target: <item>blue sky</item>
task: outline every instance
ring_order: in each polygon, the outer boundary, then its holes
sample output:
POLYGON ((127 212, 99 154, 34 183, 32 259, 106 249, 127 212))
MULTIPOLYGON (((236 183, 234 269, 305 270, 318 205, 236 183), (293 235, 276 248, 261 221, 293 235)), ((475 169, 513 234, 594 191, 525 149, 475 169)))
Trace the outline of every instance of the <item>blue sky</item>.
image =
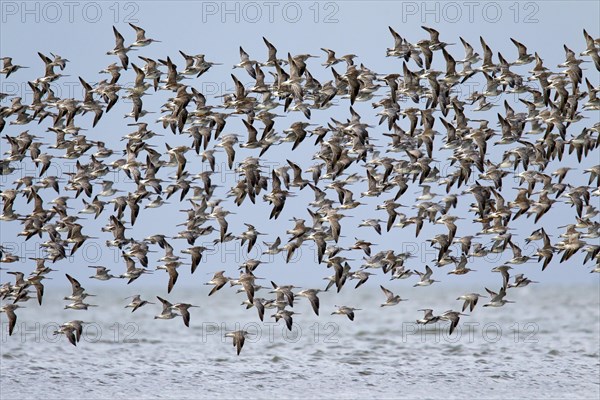
MULTIPOLYGON (((244 70, 230 68, 239 61, 239 45, 254 59, 264 61, 268 53, 262 39, 263 35, 277 47, 279 58, 306 52, 321 57, 307 61, 310 72, 323 83, 332 78, 331 71, 320 65, 326 58, 320 47, 335 49, 337 55, 356 53, 358 62, 381 74, 403 71, 401 60, 385 57, 385 49, 394 45, 388 26, 413 43, 428 37, 421 24, 440 30, 441 40, 457 44, 447 47, 456 60, 465 55, 458 36, 470 42, 481 55, 480 34, 491 48, 512 62, 518 54, 509 37, 522 41, 531 53, 537 51, 551 70, 564 60, 563 43, 578 53, 586 48, 582 30, 599 37, 599 2, 389 2, 234 2, 152 1, 78 3, 2 2, 0 55, 13 57, 13 63, 30 66, 1 81, 1 92, 18 93, 28 102, 32 99, 26 83, 43 74, 43 64, 36 52, 60 54, 71 61, 63 73, 68 75, 55 84, 57 96, 82 98, 79 75, 92 84, 108 76, 97 73, 117 58, 104 54, 114 46, 112 24, 124 35, 126 44, 134 41, 135 33, 126 23, 132 22, 145 28, 148 37, 162 41, 130 53, 130 61, 142 66, 137 54, 156 59, 170 56, 180 69, 185 65, 177 50, 190 54, 204 53, 209 61, 222 63, 197 79, 185 82, 203 92, 213 105, 221 101, 214 97, 233 90, 232 72, 245 84, 253 82, 244 70)), ((425 263, 430 265, 437 252, 424 240, 446 230, 442 225, 427 225, 416 240, 413 226, 378 235, 370 228, 355 228, 363 217, 386 219, 386 212, 373 209, 390 195, 364 201, 368 205, 346 212, 340 245, 348 248, 357 237, 376 243, 373 250, 415 251, 416 258, 406 262, 409 268, 423 271, 425 263)), ((247 201, 238 209, 229 199, 225 204, 234 214, 227 217, 231 233, 240 234, 246 221, 267 235, 260 237, 269 243, 293 227, 292 216, 310 219, 305 207, 314 196, 308 187, 289 200, 278 221, 268 221, 270 205, 259 203, 252 205, 247 201)), ((105 265, 117 273, 124 271, 124 263, 103 242, 111 237, 99 232, 111 213, 107 209, 96 222, 88 216, 83 223, 86 234, 102 238, 89 243, 72 258, 55 264, 63 271, 82 278, 92 274, 84 265, 105 265)), ((257 275, 280 282, 317 286, 333 271, 316 264, 311 242, 306 242, 296 261, 286 265, 280 254, 258 269, 257 275)), ((141 211, 138 221, 126 234, 137 239, 157 233, 176 234, 185 218, 175 194, 167 206, 141 211)), ((208 253, 193 279, 187 267, 182 267, 179 285, 194 285, 209 280, 209 273, 224 269, 235 277, 238 265, 249 256, 231 242, 208 253)), ((542 283, 597 282, 598 276, 582 265, 583 254, 559 265, 557 255, 544 274, 535 263, 519 266, 517 270, 542 283)), ((85 132, 89 139, 105 141, 110 148, 119 148, 121 136, 134 130, 122 116, 131 110, 131 103, 123 100, 92 129, 90 116, 78 117, 79 124, 90 129, 85 132)), ((562 203, 536 224, 524 217, 510 224, 515 240, 529 256, 536 248, 525 246, 524 240, 535 228, 544 226, 556 242, 562 230, 556 227, 575 221, 575 210, 562 203)), ((448 267, 433 272, 442 285, 498 283, 501 277, 487 271, 511 257, 508 251, 501 258, 475 259, 469 266, 478 271, 462 277, 447 276, 448 267)), ((313 141, 310 137, 293 152, 287 142, 266 152, 264 165, 283 166, 288 158, 306 168, 312 165, 313 141)), ((24 244, 16 236, 21 227, 15 222, 1 224, 1 243, 24 257, 38 254, 36 237, 24 244)), ((549 164, 546 174, 566 165, 576 168, 566 178, 575 185, 588 184, 582 170, 598 163, 597 152, 579 165, 574 156, 549 164)), ((378 127, 369 130, 384 152, 386 126, 377 126, 378 119, 370 101, 354 105, 365 121, 378 127)), ((338 99, 336 107, 314 112, 310 123, 325 124, 332 118, 347 119, 349 99, 338 99)), ((459 225, 458 236, 476 233, 481 226, 471 224, 472 214, 465 214, 473 196, 463 196, 455 213, 468 218, 459 225)), ((7 126, 3 134, 16 135, 26 128, 51 144, 55 137, 46 131, 48 120, 37 126, 7 126)), ((158 151, 164 151, 164 139, 172 145, 188 144, 187 135, 175 136, 153 124, 153 129, 166 137, 152 139, 158 151)), ((507 98, 518 111, 524 111, 514 96, 499 97, 498 106, 472 118, 487 118, 495 128, 497 111, 503 113, 502 101, 507 98)), ((212 177, 222 198, 235 181, 235 174, 226 170, 212 177)), ((172 93, 154 92, 144 98, 144 109, 156 112, 172 93)), ((4 189, 22 174, 38 174, 30 161, 11 176, 0 176, 0 183, 4 189)), ((300 113, 290 113, 275 122, 278 133, 305 117, 300 113)), ((569 136, 599 121, 598 113, 587 112, 587 119, 569 127, 569 136)), ((135 285, 167 283, 167 275, 161 271, 138 280, 135 285)), ((193 174, 208 169, 197 156, 188 152, 188 168, 193 174)), ((225 133, 246 133, 239 116, 229 118, 225 133)), ((600 77, 591 63, 585 63, 585 75, 597 86, 600 77)), ((488 157, 498 163, 506 146, 490 146, 488 157)), ((113 176, 117 189, 133 188, 123 173, 113 176)), ((398 201, 409 206, 415 203, 416 184, 398 201)), ((355 251, 347 253, 353 267, 358 269, 363 252, 355 251)), ((447 152, 435 152, 441 170, 448 167, 447 152)), ((515 193, 509 189, 518 185, 507 177, 504 182, 507 200, 515 193)), ((483 90, 480 76, 471 87, 463 87, 465 98, 471 90, 483 90)), ((74 168, 69 162, 58 162, 56 173, 74 168)), ((31 207, 19 199, 15 211, 27 212, 31 207)), ((35 268, 32 262, 11 265, 25 271, 35 268)), ((434 68, 443 68, 441 53, 434 54, 434 68)), ((122 76, 121 82, 133 82, 134 74, 131 69, 122 76)), ((46 202, 57 196, 47 189, 40 193, 46 202)), ((186 246, 184 241, 170 240, 178 252, 186 246)), ((255 154, 240 149, 236 161, 255 154)), ((77 210, 82 208, 81 198, 68 203, 77 210)), ((226 161, 224 153, 217 153, 219 169, 226 161)), ((366 188, 363 182, 352 187, 357 194, 366 188)), ((532 68, 532 64, 513 69, 524 73, 532 68)), ((153 260, 163 255, 159 251, 151 257, 151 267, 158 265, 153 260)), ((154 122, 159 113, 144 117, 145 122, 154 122)), ((399 210, 413 216, 416 211, 411 208, 399 210)), ((433 191, 444 195, 444 188, 433 187, 433 191)), ((218 237, 214 234, 205 239, 207 243, 218 237)), ((438 120, 435 128, 444 132, 438 120)), ((489 243, 487 235, 478 241, 489 243)), ((165 177, 173 171, 160 171, 165 177)), ((344 72, 342 63, 335 70, 344 72)), ((353 172, 365 171, 354 166, 353 172)), ((407 129, 407 119, 400 123, 407 129)))

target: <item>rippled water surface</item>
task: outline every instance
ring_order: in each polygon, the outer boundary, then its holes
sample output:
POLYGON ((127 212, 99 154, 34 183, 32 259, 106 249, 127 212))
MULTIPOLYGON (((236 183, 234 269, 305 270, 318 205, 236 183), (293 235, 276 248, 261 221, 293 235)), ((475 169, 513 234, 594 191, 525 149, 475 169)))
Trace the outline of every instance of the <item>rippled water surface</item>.
MULTIPOLYGON (((254 310, 246 310, 238 305, 244 298, 219 293, 207 299, 205 291, 189 290, 167 298, 174 301, 185 300, 202 306, 192 310, 191 327, 186 329, 180 319, 165 321, 152 319, 160 310, 160 305, 148 305, 132 314, 122 308, 127 302, 122 300, 129 292, 99 293, 93 301, 103 306, 87 312, 61 311, 60 294, 49 289, 45 297, 51 306, 40 308, 31 301, 20 313, 16 331, 11 338, 7 336, 6 318, 2 315, 0 398, 136 398, 295 397, 355 398, 360 397, 397 398, 455 398, 476 397, 497 398, 600 398, 600 297, 598 285, 570 289, 540 286, 511 290, 510 297, 517 302, 498 309, 476 308, 470 317, 462 317, 458 332, 448 337, 446 322, 423 329, 412 323, 420 314, 414 304, 428 304, 438 312, 461 306, 447 301, 463 293, 460 288, 426 289, 414 291, 414 298, 395 307, 379 308, 383 295, 373 288, 343 292, 337 298, 327 293, 321 295, 321 316, 316 318, 305 299, 300 299, 293 309, 298 313, 293 331, 287 334, 282 322, 274 324, 268 309, 264 324, 259 321, 254 310), (53 337, 54 325, 74 318, 95 322, 88 326, 78 347, 71 346, 64 337, 53 337), (241 327, 252 331, 239 357, 223 332, 241 327), (329 315, 339 303, 360 308, 353 323, 344 317, 329 315)), ((149 289, 145 294, 149 299, 154 293, 149 289)))

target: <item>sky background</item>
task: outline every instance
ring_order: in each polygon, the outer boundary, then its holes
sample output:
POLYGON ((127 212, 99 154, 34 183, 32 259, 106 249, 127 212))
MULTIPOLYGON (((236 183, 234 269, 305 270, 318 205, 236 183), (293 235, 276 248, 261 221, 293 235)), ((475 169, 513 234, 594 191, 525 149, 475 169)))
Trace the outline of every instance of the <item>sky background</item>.
MULTIPOLYGON (((221 63, 199 78, 185 81, 205 94, 212 105, 221 101, 214 97, 233 90, 232 71, 245 85, 254 82, 244 70, 230 68, 239 61, 239 45, 255 60, 265 61, 267 56, 263 35, 277 47, 279 58, 308 52, 321 58, 308 60, 308 70, 322 83, 333 78, 330 70, 320 65, 326 58, 320 47, 332 48, 338 56, 350 53, 358 55, 356 61, 381 74, 402 72, 402 61, 384 56, 386 48, 394 46, 388 25, 412 43, 428 37, 421 24, 440 30, 442 41, 457 43, 447 48, 457 61, 465 55, 459 36, 470 42, 481 55, 480 34, 496 54, 500 51, 509 62, 518 56, 510 36, 522 42, 531 53, 538 51, 546 66, 558 72, 556 65, 564 61, 564 43, 578 54, 585 49, 582 28, 598 38, 600 3, 593 1, 567 2, 395 2, 391 1, 299 2, 209 2, 175 1, 63 3, 23 2, 1 2, 0 55, 13 57, 13 63, 30 67, 0 79, 1 92, 20 95, 27 104, 32 98, 26 82, 43 75, 43 64, 36 52, 59 54, 71 61, 62 73, 69 75, 53 84, 57 96, 83 98, 79 75, 92 84, 108 76, 97 73, 118 58, 104 54, 114 47, 113 24, 123 34, 127 45, 136 38, 127 21, 144 27, 148 37, 162 41, 129 53, 131 62, 143 66, 137 54, 156 59, 170 57, 180 70, 186 65, 177 50, 190 54, 205 54, 207 60, 221 63)), ((263 249, 261 239, 272 242, 293 227, 292 216, 310 220, 306 204, 314 198, 308 186, 288 201, 278 221, 269 221, 270 206, 259 201, 253 206, 247 199, 239 209, 228 199, 224 206, 235 213, 227 217, 230 232, 238 236, 244 229, 243 223, 250 223, 264 233, 249 257, 237 241, 219 245, 207 252, 195 275, 190 278, 189 267, 181 267, 177 287, 201 285, 217 270, 226 270, 229 276, 237 276, 237 267, 248 258, 257 258, 263 249)), ((385 194, 375 199, 361 199, 368 204, 344 213, 352 217, 342 221, 341 247, 349 247, 357 237, 376 243, 372 253, 393 248, 397 253, 409 251, 416 255, 405 266, 422 271, 438 253, 425 240, 447 230, 443 225, 425 225, 418 239, 414 237, 414 226, 395 228, 379 237, 371 228, 356 228, 363 217, 387 219, 386 211, 375 211, 375 207, 393 194, 385 194)), ((53 267, 77 277, 88 286, 95 285, 85 278, 93 273, 85 265, 104 265, 119 275, 125 268, 117 249, 108 249, 103 243, 112 237, 99 231, 112 213, 108 206, 97 220, 84 215, 84 233, 102 239, 88 242, 71 258, 59 261, 53 267)), ((324 287, 322 279, 334 272, 316 263, 312 242, 306 242, 292 263, 286 264, 283 254, 261 258, 270 263, 260 266, 256 274, 279 283, 310 287, 324 287)), ((598 275, 589 273, 591 265, 582 266, 583 254, 578 254, 560 265, 558 254, 544 273, 535 262, 518 266, 518 271, 543 284, 598 284, 598 275)), ((175 234, 186 219, 176 193, 163 208, 142 210, 134 227, 125 234, 138 240, 155 233, 175 234)), ((76 119, 90 140, 102 140, 112 149, 123 148, 119 138, 134 130, 122 116, 131 110, 131 103, 122 99, 92 130, 90 114, 76 119)), ((510 223, 514 239, 526 255, 534 254, 536 246, 526 246, 524 240, 534 229, 544 226, 555 244, 563 230, 556 227, 575 222, 575 209, 560 203, 536 225, 524 216, 510 223)), ((501 277, 488 270, 513 257, 511 252, 472 260, 469 266, 477 271, 461 277, 445 275, 453 266, 433 270, 437 285, 468 285, 482 290, 483 285, 500 285, 501 277)), ((1 243, 26 260, 5 267, 29 272, 35 265, 25 257, 41 256, 38 237, 23 242, 16 236, 21 227, 17 222, 1 223, 1 243)), ((313 164, 314 139, 308 138, 293 153, 289 142, 270 149, 262 160, 263 165, 279 167, 289 158, 305 169, 313 164)), ((579 165, 574 156, 550 163, 544 172, 549 174, 561 166, 575 167, 565 180, 575 185, 588 184, 583 170, 600 162, 598 151, 579 165)), ((365 122, 378 126, 368 131, 384 152, 388 141, 371 105, 378 98, 354 106, 365 122)), ((212 176, 212 182, 220 186, 215 197, 223 198, 235 181, 236 174, 225 167, 226 155, 221 151, 216 155, 219 172, 212 176)), ((349 117, 349 99, 337 99, 337 105, 326 110, 313 110, 311 123, 325 124, 332 118, 343 120, 349 117)), ((481 224, 472 224, 473 213, 466 213, 473 196, 461 196, 458 209, 450 213, 468 218, 460 223, 457 237, 477 233, 481 224)), ((140 119, 152 123, 152 129, 166 136, 152 139, 158 151, 163 151, 165 139, 173 146, 190 143, 187 135, 173 135, 153 123, 161 114, 155 113, 140 119)), ((499 105, 488 112, 469 114, 473 118, 486 118, 496 128, 497 112, 504 114, 502 103, 506 98, 517 111, 524 111, 515 95, 505 95, 492 100, 499 105)), ((26 129, 53 144, 55 137, 47 131, 48 119, 39 125, 7 126, 2 134, 15 135, 26 129)), ((4 190, 22 175, 38 175, 30 159, 10 176, 0 176, 0 184, 4 190)), ((163 270, 137 280, 132 286, 158 285, 165 294, 168 277, 163 270)), ((144 96, 144 109, 156 112, 172 93, 163 91, 144 96)), ((568 137, 579 134, 584 126, 590 126, 600 120, 598 112, 586 112, 587 119, 569 127, 568 137)), ((437 136, 434 155, 441 171, 453 171, 446 158, 452 153, 439 151, 442 136, 437 136)), ((276 121, 275 130, 280 133, 293 122, 307 120, 301 113, 291 112, 276 121)), ((188 170, 193 174, 209 169, 193 152, 187 152, 188 170)), ((238 115, 229 118, 224 133, 247 134, 238 115)), ((118 189, 130 190, 134 187, 123 173, 106 175, 118 189)), ((48 176, 73 170, 75 162, 54 160, 48 176)), ((511 176, 504 179, 503 196, 512 201, 517 183, 511 176)), ((462 85, 461 100, 474 90, 484 90, 480 75, 469 85, 462 85)), ((413 206, 419 187, 413 184, 398 202, 413 206)), ((497 163, 508 146, 489 146, 487 157, 497 163)), ((362 251, 345 252, 354 270, 361 265, 362 251)), ((598 86, 599 76, 591 63, 585 63, 585 76, 598 86)), ((391 284, 394 288, 412 290, 416 278, 391 284)), ((19 198, 14 206, 17 213, 27 213, 32 207, 19 198)), ((163 252, 155 245, 149 268, 153 269, 163 252)), ((135 75, 131 69, 123 74, 119 83, 132 83, 135 75)), ((204 245, 219 236, 217 232, 197 240, 196 245, 204 245)), ((58 196, 49 189, 39 192, 46 202, 58 196)), ((178 252, 188 245, 183 240, 169 240, 178 252)), ((434 68, 443 69, 443 56, 434 54, 434 68)), ((68 285, 67 280, 56 275, 49 285, 68 285)), ((356 195, 366 189, 365 181, 351 186, 356 195)), ((105 291, 125 281, 100 282, 105 291)), ((239 150, 235 161, 258 153, 239 150)), ((76 211, 82 208, 81 198, 68 202, 76 211)), ((376 276, 365 287, 390 279, 376 276)), ((162 168, 160 177, 172 176, 173 169, 162 168)), ((532 68, 532 64, 512 69, 524 73, 532 68)), ((483 236, 476 240, 488 245, 492 236, 483 236)), ((434 186, 431 191, 445 195, 445 188, 434 186)), ((415 216, 415 209, 406 208, 398 210, 415 216)), ((342 73, 346 68, 340 63, 333 68, 342 73)), ((439 119, 434 128, 445 134, 439 119)), ((364 169, 353 166, 349 171, 364 173, 364 169)), ((0 275, 2 282, 10 276, 3 271, 0 275)), ((415 106, 413 102, 400 104, 403 108, 415 106)), ((403 119, 401 126, 407 130, 409 121, 403 119)), ((599 239, 583 239, 596 244, 599 239)), ((9 149, 2 140, 2 151, 9 149)))

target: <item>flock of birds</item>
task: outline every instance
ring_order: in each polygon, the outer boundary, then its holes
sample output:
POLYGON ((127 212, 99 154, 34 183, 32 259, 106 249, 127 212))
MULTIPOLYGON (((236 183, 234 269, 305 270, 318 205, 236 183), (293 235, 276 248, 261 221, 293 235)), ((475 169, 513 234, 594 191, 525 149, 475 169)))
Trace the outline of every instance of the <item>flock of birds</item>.
MULTIPOLYGON (((425 224, 442 224, 448 229, 426 240, 439 251, 431 264, 441 268, 455 266, 447 274, 466 275, 475 259, 510 250, 514 257, 491 270, 500 273, 503 281, 497 291, 485 288, 490 300, 483 307, 500 307, 508 303, 507 291, 534 283, 522 273, 511 276, 512 269, 532 260, 547 268, 559 253, 561 264, 577 253, 585 254, 584 262, 593 264, 592 272, 600 272, 600 244, 583 241, 600 237, 596 196, 600 196, 600 164, 581 171, 590 176, 588 185, 574 186, 565 178, 572 168, 565 165, 550 173, 545 167, 556 159, 568 166, 589 158, 597 161, 600 133, 598 89, 583 74, 582 63, 589 62, 600 72, 600 41, 584 31, 585 49, 579 54, 564 45, 565 59, 556 72, 514 38, 518 58, 510 62, 480 38, 483 57, 462 37, 465 55, 458 61, 435 29, 423 27, 429 37, 412 44, 389 27, 395 44, 385 54, 400 61, 402 71, 382 75, 371 70, 351 54, 338 57, 334 50, 323 48, 325 61, 319 65, 331 71, 332 79, 322 84, 312 74, 311 54, 290 55, 280 60, 276 47, 263 37, 269 53, 265 61, 255 61, 240 46, 240 62, 233 67, 254 81, 250 87, 232 73, 235 91, 221 96, 220 103, 211 105, 192 82, 218 64, 180 51, 185 67, 178 67, 170 57, 155 60, 133 52, 153 43, 141 27, 130 24, 137 36, 130 45, 114 26, 115 46, 108 54, 119 58, 102 71, 111 77, 92 84, 80 76, 84 98, 58 98, 52 90, 70 61, 58 55, 38 53, 44 65, 44 75, 27 83, 33 92, 32 104, 22 104, 22 98, 7 94, 11 104, 0 109, 0 129, 28 129, 2 138, 7 143, 0 165, 1 175, 13 175, 28 156, 39 169, 39 176, 22 175, 12 186, 2 188, 2 225, 13 222, 24 226, 18 235, 26 240, 39 236, 46 256, 32 259, 36 268, 28 273, 8 268, 15 280, 1 285, 0 296, 12 336, 21 304, 33 300, 42 305, 45 279, 59 273, 60 261, 74 254, 90 237, 82 213, 107 220, 101 231, 113 235, 105 244, 120 249, 124 272, 113 275, 107 266, 92 266, 96 280, 125 279, 128 285, 152 271, 147 254, 165 251, 154 269, 168 272, 168 294, 178 281, 178 267, 190 264, 193 275, 208 247, 195 245, 198 238, 214 234, 214 244, 237 240, 249 255, 262 232, 249 223, 245 232, 230 232, 227 219, 234 202, 237 207, 253 207, 247 203, 266 202, 272 206, 270 219, 277 220, 289 199, 305 189, 314 191, 314 200, 308 204, 309 221, 295 217, 288 231, 266 245, 265 255, 285 254, 287 263, 305 242, 315 242, 318 264, 334 270, 324 290, 334 287, 338 293, 350 278, 358 289, 378 270, 395 280, 419 275, 414 287, 432 286, 434 273, 429 264, 418 270, 408 268, 413 255, 390 249, 372 253, 373 243, 361 238, 347 248, 339 246, 344 211, 366 206, 355 198, 355 185, 365 182, 368 188, 359 196, 381 198, 373 213, 385 212, 387 219, 366 218, 357 226, 381 231, 414 226, 417 238, 425 224), (126 232, 135 224, 141 208, 160 208, 175 198, 187 206, 185 228, 171 238, 161 233, 133 239, 126 232), (534 227, 526 242, 542 242, 534 255, 526 256, 514 240, 510 221, 531 217, 536 225, 556 202, 575 207, 563 233, 554 241, 543 227, 534 227), (124 97, 133 105, 127 117, 134 131, 109 144, 85 132, 86 114, 93 114, 92 129, 124 97), (225 152, 227 164, 239 177, 224 199, 215 197, 216 185, 211 182, 220 148, 225 152), (465 115, 468 106, 478 104, 472 113, 492 109, 496 98, 514 93, 527 111, 518 113, 506 100, 497 115, 498 129, 489 121, 465 115), (312 114, 346 102, 350 107, 350 118, 316 126, 309 122, 312 114), (171 94, 160 110, 155 132, 142 99, 154 92, 171 94), (314 165, 304 168, 292 159, 296 147, 308 147, 308 137, 314 138, 314 165), (352 106, 375 99, 379 127, 367 124, 352 106), (486 87, 461 100, 453 88, 483 75, 486 87), (287 164, 264 172, 273 145, 288 153, 287 164), (76 170, 56 176, 48 175, 50 165, 61 160, 76 160, 76 170), (122 171, 134 182, 128 187, 113 188, 113 182, 103 177, 112 171, 122 171), (163 152, 155 141, 171 134, 189 136, 189 145, 171 146, 165 138, 163 152), (190 173, 189 153, 195 153, 211 168, 197 174, 190 173), (481 228, 477 234, 460 236, 456 221, 466 219, 481 228), (228 117, 241 117, 247 134, 227 133, 228 117), (301 119, 282 129, 274 124, 281 111, 301 119), (578 132, 567 132, 570 126, 582 120, 591 111, 593 124, 578 132), (449 170, 443 176, 434 157, 448 151, 449 170), (503 187, 504 177, 521 181, 514 198, 503 187), (171 239, 184 239, 189 246, 176 255, 171 239), (67 204, 82 196, 84 209, 75 214, 67 204), (469 202, 468 215, 452 215, 459 202, 469 202), (18 214, 13 206, 26 204, 34 204, 29 214, 18 214), (124 72, 136 74, 133 86, 122 85, 124 72), (362 265, 355 264, 346 252, 364 253, 362 265), (501 161, 490 158, 489 146, 503 150, 501 161), (415 199, 406 191, 417 183, 423 190, 415 199), (445 60, 445 71, 433 69, 433 58, 445 60), (242 160, 235 156, 240 148, 256 153, 242 160), (35 127, 50 121, 46 134, 35 127), (170 176, 159 175, 159 170, 169 170, 170 176), (53 191, 61 195, 48 202, 53 191), (522 67, 533 63, 527 73, 522 67)), ((319 290, 272 283, 268 288, 259 285, 255 273, 263 261, 249 258, 240 267, 239 277, 227 277, 225 271, 213 272, 209 297, 227 285, 240 287, 246 309, 255 309, 261 321, 267 308, 291 330, 296 298, 307 297, 316 315, 320 313, 319 290), (260 290, 268 290, 275 298, 257 297, 260 290)), ((451 335, 467 308, 471 313, 484 295, 469 292, 456 298, 464 302, 461 311, 449 310, 438 315, 426 308, 419 324, 449 321, 451 335)), ((173 303, 157 295, 162 308, 156 319, 182 318, 189 327, 191 303, 173 303)), ((65 274, 73 289, 65 309, 88 310, 88 293, 75 277, 65 274)), ((76 319, 63 324, 55 334, 64 334, 74 346, 80 340, 84 322, 76 319)), ((4 56, 1 72, 7 79, 23 67, 4 56)), ((385 306, 394 306, 405 300, 382 285, 385 306)), ((239 355, 248 331, 228 332, 239 355)), ((126 306, 134 311, 153 303, 135 294, 126 306)), ((334 312, 353 321, 358 308, 337 305, 334 312)), ((3 265, 24 261, 2 247, 3 265)))

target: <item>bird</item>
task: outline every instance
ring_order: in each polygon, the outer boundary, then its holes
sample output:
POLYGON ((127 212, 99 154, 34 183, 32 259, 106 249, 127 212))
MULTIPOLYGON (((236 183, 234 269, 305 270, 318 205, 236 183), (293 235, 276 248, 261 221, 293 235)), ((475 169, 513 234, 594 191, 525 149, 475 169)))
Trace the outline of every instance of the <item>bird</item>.
POLYGON ((83 326, 88 323, 80 320, 72 320, 60 325, 58 331, 54 331, 54 335, 64 334, 72 345, 75 347, 80 340, 83 333, 83 326))
POLYGON ((239 48, 240 59, 240 63, 236 64, 233 68, 244 68, 253 79, 257 78, 256 77, 256 73, 254 67, 257 63, 257 61, 251 60, 249 54, 245 52, 241 46, 239 48))
POLYGON ((8 318, 8 328, 9 336, 12 336, 17 320, 17 316, 15 312, 16 309, 21 308, 26 308, 23 306, 21 306, 17 304, 6 304, 1 307, 0 308, 0 312, 2 312, 6 314, 8 318))
POLYGON ((183 319, 184 324, 186 327, 190 327, 189 326, 190 319, 189 308, 197 307, 196 308, 200 306, 197 306, 185 303, 177 303, 173 305, 172 304, 172 309, 179 311, 183 319))
POLYGON ((361 309, 345 306, 335 306, 335 307, 339 308, 330 314, 333 315, 346 315, 350 321, 354 321, 355 311, 361 310, 361 309))
POLYGON ((96 274, 92 276, 90 276, 91 279, 95 279, 103 281, 105 281, 109 280, 113 278, 118 278, 117 276, 110 274, 109 275, 110 270, 103 266, 89 266, 87 267, 96 269, 96 274))
POLYGON ((495 272, 499 272, 502 274, 503 280, 503 286, 504 288, 508 287, 508 283, 510 278, 510 275, 508 271, 512 269, 512 267, 506 265, 502 265, 502 266, 495 267, 490 271, 495 272))
POLYGON ((229 332, 225 334, 225 337, 231 337, 233 340, 233 346, 236 347, 238 357, 244 345, 245 341, 246 338, 249 333, 248 331, 242 330, 236 330, 238 331, 229 332))
POLYGON ((512 288, 525 287, 529 285, 531 283, 539 283, 535 281, 533 281, 525 277, 524 274, 518 274, 514 276, 514 283, 510 284, 510 282, 507 286, 507 288, 512 288))
POLYGON ((135 25, 131 23, 128 24, 135 30, 136 34, 136 41, 129 46, 132 47, 144 47, 154 42, 160 42, 160 41, 148 38, 146 38, 145 34, 145 30, 140 27, 135 25))
POLYGON ((6 75, 6 79, 13 73, 20 69, 27 68, 29 67, 18 65, 12 63, 12 58, 10 57, 2 57, 1 59, 3 63, 2 69, 0 70, 0 74, 4 74, 6 75))
POLYGON ((306 289, 294 294, 297 296, 304 297, 308 299, 314 312, 318 317, 319 313, 319 306, 320 302, 318 297, 317 294, 322 291, 319 289, 306 289))
POLYGON ((376 232, 380 235, 381 235, 381 228, 380 224, 382 221, 378 219, 369 219, 362 221, 359 225, 359 227, 369 227, 367 226, 373 227, 376 232))
POLYGON ((517 48, 518 50, 518 57, 516 61, 511 64, 516 65, 522 65, 530 63, 534 61, 535 57, 530 54, 527 53, 527 49, 523 44, 512 38, 510 38, 510 39, 517 48))
POLYGON ((77 346, 76 331, 74 327, 69 325, 61 325, 58 330, 53 332, 53 333, 56 337, 56 335, 64 334, 67 338, 70 343, 74 346, 77 346))
POLYGON ((167 289, 167 293, 171 292, 174 286, 177 281, 179 275, 177 271, 177 269, 181 264, 181 263, 177 261, 172 261, 174 262, 170 262, 163 264, 165 265, 160 265, 156 267, 157 270, 161 269, 167 271, 169 275, 169 280, 167 289))
POLYGON ((89 307, 96 307, 99 305, 94 305, 86 303, 81 299, 76 299, 71 303, 67 305, 65 305, 64 309, 83 310, 88 310, 89 307))
POLYGON ((459 296, 456 300, 462 300, 464 301, 462 309, 463 313, 468 307, 470 312, 472 312, 477 304, 479 298, 482 297, 487 297, 477 293, 469 293, 464 295, 459 296))
POLYGON ((295 315, 300 314, 293 311, 282 309, 280 309, 274 314, 270 316, 275 319, 277 323, 282 318, 285 322, 286 326, 289 331, 292 331, 293 321, 292 316, 295 315))
POLYGON ((461 316, 467 315, 459 312, 454 311, 450 310, 443 313, 439 318, 441 320, 446 320, 451 322, 451 324, 449 330, 449 335, 452 335, 453 332, 457 326, 460 319, 460 315, 461 316))
POLYGON ((424 324, 435 323, 440 320, 441 316, 434 316, 433 314, 433 310, 431 309, 422 309, 418 311, 422 311, 425 313, 424 314, 423 318, 416 320, 417 324, 424 324))
POLYGON ((355 289, 356 289, 366 282, 369 278, 369 276, 373 275, 373 274, 364 270, 359 270, 350 275, 351 280, 352 279, 357 279, 358 283, 356 284, 355 289))
POLYGON ((154 317, 154 319, 172 319, 180 315, 173 312, 173 304, 166 300, 158 296, 156 296, 158 300, 162 303, 162 312, 154 317))
POLYGON ((501 307, 508 303, 514 303, 513 301, 505 300, 503 299, 506 295, 506 290, 503 286, 497 293, 487 288, 485 288, 486 290, 489 294, 491 298, 489 302, 488 303, 483 305, 485 307, 501 307))
POLYGON ((124 38, 118 30, 113 25, 113 31, 115 38, 115 46, 112 51, 107 52, 107 55, 117 55, 121 61, 121 65, 124 70, 128 70, 129 58, 126 54, 131 50, 131 46, 124 46, 124 38))
POLYGON ((454 270, 448 272, 448 274, 461 275, 463 275, 467 273, 475 270, 466 267, 467 261, 468 261, 465 254, 463 254, 459 262, 456 266, 454 270))
POLYGON ((182 253, 189 254, 191 255, 191 273, 193 274, 202 260, 202 255, 204 251, 209 250, 209 249, 203 246, 193 246, 186 249, 181 250, 182 253))
POLYGON ((205 285, 214 285, 214 286, 211 290, 208 295, 211 296, 224 286, 230 279, 224 276, 225 271, 217 271, 219 272, 215 272, 213 278, 205 285))
POLYGON ((72 290, 72 295, 68 298, 65 299, 70 300, 74 300, 81 299, 85 298, 85 290, 81 285, 78 280, 77 280, 68 274, 65 274, 65 275, 71 284, 72 290))
POLYGON ((127 299, 131 298, 132 299, 129 304, 124 307, 127 308, 132 308, 132 313, 136 311, 139 308, 147 304, 154 304, 154 303, 144 300, 142 300, 140 295, 138 294, 125 298, 127 299))
POLYGON ((381 290, 382 290, 386 297, 386 302, 380 305, 380 307, 397 305, 398 304, 402 301, 406 301, 408 299, 401 299, 400 295, 395 295, 389 290, 380 285, 381 290))
POLYGON ((425 273, 421 273, 421 272, 415 270, 414 272, 420 276, 420 280, 412 287, 423 286, 427 286, 431 285, 435 282, 439 282, 438 281, 431 279, 431 274, 432 276, 433 272, 430 267, 427 264, 425 267, 426 272, 425 273))

